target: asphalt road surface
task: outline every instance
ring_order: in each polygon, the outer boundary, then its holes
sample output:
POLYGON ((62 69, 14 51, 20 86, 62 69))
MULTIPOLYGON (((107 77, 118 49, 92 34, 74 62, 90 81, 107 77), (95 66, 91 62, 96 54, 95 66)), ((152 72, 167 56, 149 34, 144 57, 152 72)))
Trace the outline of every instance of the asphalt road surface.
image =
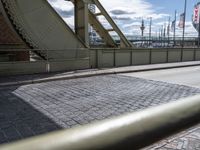
POLYGON ((200 66, 196 66, 194 67, 176 68, 170 69, 158 70, 152 71, 148 71, 135 73, 131 73, 121 74, 126 76, 137 77, 142 78, 150 80, 161 81, 169 83, 184 85, 200 88, 200 66))
MULTIPOLYGON (((132 77, 141 78, 154 81, 159 81, 164 82, 169 84, 171 83, 176 85, 185 86, 196 88, 200 88, 200 66, 196 66, 194 67, 176 68, 172 69, 168 69, 151 71, 132 73, 120 74, 122 75, 132 77)), ((200 125, 198 125, 192 129, 183 132, 178 135, 171 137, 160 142, 154 145, 144 149, 145 150, 200 150, 200 125)))

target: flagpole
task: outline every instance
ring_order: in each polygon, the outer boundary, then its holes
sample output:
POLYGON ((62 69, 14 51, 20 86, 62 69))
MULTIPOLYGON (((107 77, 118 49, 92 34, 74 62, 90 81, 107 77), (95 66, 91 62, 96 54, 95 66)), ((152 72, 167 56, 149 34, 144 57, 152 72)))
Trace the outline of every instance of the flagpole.
POLYGON ((151 34, 152 28, 151 30, 152 26, 152 17, 150 17, 149 32, 149 47, 151 44, 150 45, 151 38, 151 34))
POLYGON ((165 48, 166 36, 166 21, 164 24, 164 28, 163 31, 164 29, 163 33, 163 37, 164 41, 163 40, 164 46, 165 48))
POLYGON ((161 31, 161 48, 163 45, 163 26, 162 24, 161 31))
POLYGON ((184 47, 184 43, 185 33, 185 28, 186 16, 186 12, 187 4, 187 0, 185 0, 184 13, 184 17, 183 24, 184 22, 183 27, 183 32, 182 43, 182 47, 184 47))
MULTIPOLYGON (((200 46, 200 15, 197 17, 199 17, 198 20, 199 18, 198 25, 198 49, 200 46)), ((199 13, 199 5, 198 7, 198 15, 199 13)))
POLYGON ((174 42, 174 47, 176 44, 176 39, 175 41, 176 33, 176 19, 177 11, 175 9, 175 18, 174 22, 175 20, 174 28, 174 32, 173 36, 174 42))
POLYGON ((168 28, 167 26, 168 39, 168 46, 169 48, 170 40, 170 26, 171 18, 169 16, 168 28))
POLYGON ((159 46, 161 46, 161 29, 159 27, 159 46))

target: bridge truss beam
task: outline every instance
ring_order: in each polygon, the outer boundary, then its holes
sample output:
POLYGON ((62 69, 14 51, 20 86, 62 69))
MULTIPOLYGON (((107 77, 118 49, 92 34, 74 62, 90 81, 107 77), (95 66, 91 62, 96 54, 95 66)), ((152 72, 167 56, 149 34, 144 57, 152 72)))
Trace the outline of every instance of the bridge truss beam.
POLYGON ((76 35, 78 35, 82 40, 83 41, 85 42, 85 45, 89 46, 88 28, 88 12, 89 12, 88 8, 88 4, 85 2, 81 0, 76 0, 74 1, 75 11, 75 31, 76 35))
POLYGON ((117 44, 113 39, 110 33, 112 31, 116 32, 117 34, 120 38, 120 47, 126 48, 127 47, 132 47, 132 44, 130 43, 122 32, 109 15, 105 9, 98 0, 67 0, 73 3, 74 3, 75 9, 75 30, 77 35, 84 41, 86 41, 86 46, 89 42, 88 37, 88 23, 93 27, 100 36, 104 42, 105 42, 108 47, 117 47, 117 44), (106 29, 102 24, 98 18, 97 17, 99 16, 104 16, 105 18, 108 22, 111 25, 112 29, 106 29), (88 9, 88 4, 92 4, 96 6, 100 11, 100 13, 94 14, 90 11, 88 9))

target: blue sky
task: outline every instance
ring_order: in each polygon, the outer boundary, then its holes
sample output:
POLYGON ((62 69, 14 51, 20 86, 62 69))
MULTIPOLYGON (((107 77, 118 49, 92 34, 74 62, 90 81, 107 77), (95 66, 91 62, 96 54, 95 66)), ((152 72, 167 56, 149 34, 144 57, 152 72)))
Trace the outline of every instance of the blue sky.
MULTIPOLYGON (((147 0, 151 3, 157 8, 157 12, 160 13, 166 13, 172 15, 174 15, 174 10, 178 10, 176 11, 180 13, 183 12, 184 8, 184 0, 147 0)), ((187 20, 190 21, 191 21, 191 17, 193 10, 193 6, 199 1, 197 0, 187 0, 187 20)))
MULTIPOLYGON (((145 28, 145 35, 148 35, 149 27, 149 17, 153 18, 152 32, 155 36, 163 26, 168 24, 169 17, 171 17, 171 22, 174 18, 174 11, 177 10, 177 23, 178 25, 179 16, 184 10, 184 0, 99 0, 109 13, 110 15, 123 32, 128 35, 132 35, 139 36, 140 32, 141 19, 143 18, 145 21, 146 30, 145 28)), ((73 5, 70 3, 63 0, 48 0, 52 5, 61 15, 68 24, 73 28, 74 24, 73 13, 73 5)), ((186 36, 197 36, 197 31, 193 28, 191 20, 194 5, 199 1, 197 0, 187 0, 187 6, 186 29, 186 36)), ((99 18, 104 26, 109 28, 104 18, 102 17, 99 18)), ((182 30, 177 27, 177 35, 181 37, 182 30)), ((172 36, 172 31, 171 34, 172 36)))

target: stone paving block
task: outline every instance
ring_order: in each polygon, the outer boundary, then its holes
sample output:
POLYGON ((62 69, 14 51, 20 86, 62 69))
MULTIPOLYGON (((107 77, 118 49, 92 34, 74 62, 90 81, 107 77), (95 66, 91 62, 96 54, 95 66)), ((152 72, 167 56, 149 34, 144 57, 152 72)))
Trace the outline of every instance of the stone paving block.
POLYGON ((16 125, 16 128, 20 133, 23 138, 34 136, 34 133, 31 129, 31 128, 26 125, 19 124, 21 125, 16 125))
POLYGON ((19 131, 16 131, 18 130, 14 127, 10 126, 10 127, 3 128, 1 129, 3 132, 5 136, 8 140, 9 141, 18 140, 22 138, 21 133, 20 135, 19 131))
MULTIPOLYGON (((0 138, 0 143, 3 143, 44 133, 65 128, 70 128, 79 125, 87 124, 94 121, 101 120, 146 108, 176 100, 182 98, 198 94, 200 94, 200 89, 185 86, 172 84, 161 82, 117 75, 109 75, 107 76, 101 76, 68 80, 50 82, 14 87, 9 87, 6 89, 0 89, 0 95, 3 99, 0 99, 0 129, 3 129, 3 134, 11 137, 8 141, 6 137, 0 138)), ((181 141, 172 142, 172 145, 168 145, 159 148, 166 149, 175 148, 180 149, 181 145, 183 148, 185 143, 181 141)), ((187 138, 199 137, 199 132, 194 132, 187 138)), ((194 142, 188 142, 194 144, 194 142)))

